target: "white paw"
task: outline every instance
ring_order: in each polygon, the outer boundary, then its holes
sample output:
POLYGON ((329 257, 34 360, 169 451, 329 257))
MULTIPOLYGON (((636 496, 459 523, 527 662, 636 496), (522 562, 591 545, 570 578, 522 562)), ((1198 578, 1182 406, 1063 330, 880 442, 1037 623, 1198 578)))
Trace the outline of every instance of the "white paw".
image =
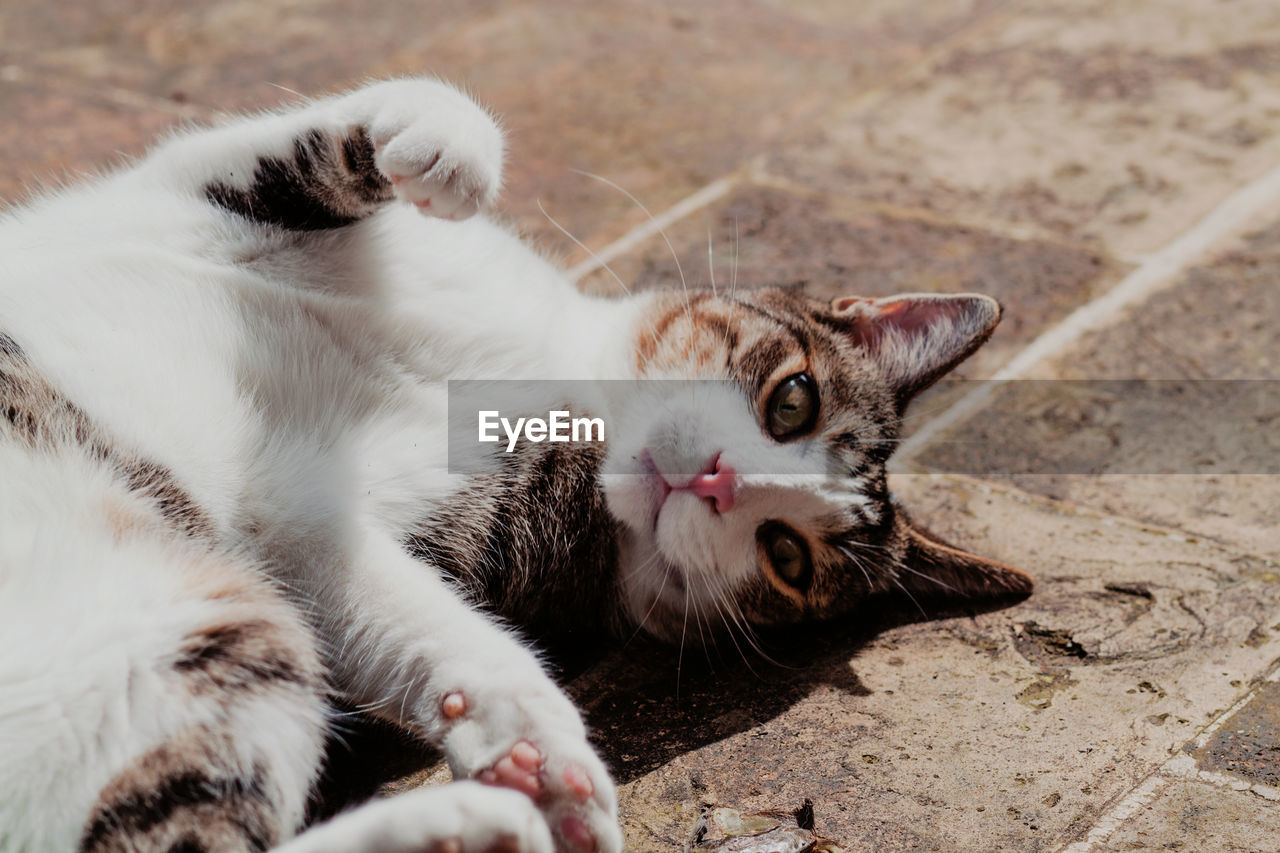
POLYGON ((622 848, 614 786, 602 762, 588 743, 578 712, 567 698, 539 670, 537 680, 524 674, 492 673, 485 686, 470 688, 462 686, 445 694, 441 709, 448 728, 443 744, 456 778, 477 778, 485 784, 513 789, 529 796, 543 812, 560 851, 618 853, 622 848))
POLYGON ((278 848, 277 853, 450 853, 554 853, 554 843, 542 814, 526 796, 510 791, 466 781, 415 790, 381 801, 374 801, 318 826, 278 848))
POLYGON ((392 182, 397 196, 417 206, 426 215, 455 220, 465 219, 494 202, 500 190, 504 139, 492 117, 470 99, 446 85, 431 81, 403 81, 383 84, 368 91, 382 98, 369 123, 369 132, 376 149, 376 163, 383 174, 392 182))

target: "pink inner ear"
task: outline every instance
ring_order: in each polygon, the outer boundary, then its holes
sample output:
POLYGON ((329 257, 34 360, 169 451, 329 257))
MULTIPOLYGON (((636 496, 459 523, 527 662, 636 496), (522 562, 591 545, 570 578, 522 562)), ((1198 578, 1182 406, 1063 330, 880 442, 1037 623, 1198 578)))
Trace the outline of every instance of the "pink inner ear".
POLYGON ((833 314, 845 325, 850 342, 880 363, 885 376, 896 386, 904 399, 909 398, 962 360, 987 338, 999 320, 1000 310, 994 299, 976 294, 905 294, 885 298, 843 297, 832 301, 833 314))
POLYGON ((908 336, 921 333, 940 319, 954 321, 964 310, 964 306, 956 300, 945 298, 903 298, 875 299, 864 297, 844 297, 833 301, 833 308, 836 312, 853 314, 851 328, 854 336, 862 346, 875 347, 887 329, 894 329, 908 336))
POLYGON ((842 313, 847 311, 854 306, 860 304, 872 304, 875 300, 869 297, 854 297, 849 297, 837 298, 833 301, 832 308, 835 313, 842 313))

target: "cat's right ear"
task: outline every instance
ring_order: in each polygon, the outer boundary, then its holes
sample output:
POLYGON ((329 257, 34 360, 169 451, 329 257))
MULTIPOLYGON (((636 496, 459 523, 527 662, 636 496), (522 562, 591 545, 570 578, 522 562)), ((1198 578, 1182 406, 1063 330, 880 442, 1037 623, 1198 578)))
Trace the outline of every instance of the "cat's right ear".
POLYGON ((872 358, 895 388, 901 406, 975 351, 993 332, 1001 316, 1001 306, 993 298, 977 294, 907 294, 885 298, 845 297, 834 299, 832 313, 845 327, 853 344, 872 358))

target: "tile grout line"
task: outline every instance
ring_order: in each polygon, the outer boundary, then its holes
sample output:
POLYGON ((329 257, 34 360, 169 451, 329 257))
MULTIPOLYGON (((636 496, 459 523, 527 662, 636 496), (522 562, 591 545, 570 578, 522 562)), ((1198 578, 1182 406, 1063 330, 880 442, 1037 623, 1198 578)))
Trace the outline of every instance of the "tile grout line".
POLYGON ((1221 790, 1249 794, 1271 802, 1280 802, 1280 790, 1258 783, 1252 783, 1225 773, 1201 769, 1190 755, 1184 754, 1171 759, 1157 771, 1168 778, 1188 782, 1197 782, 1221 790))
POLYGON ((28 74, 21 66, 11 64, 0 68, 0 83, 19 84, 38 87, 44 90, 85 97, 115 106, 148 109, 167 114, 189 121, 207 120, 217 115, 217 111, 197 105, 181 103, 116 86, 79 83, 55 77, 35 78, 28 74))
POLYGON ((750 172, 746 182, 751 186, 772 190, 808 200, 823 202, 839 212, 868 213, 894 220, 920 223, 932 227, 979 232, 1015 242, 1040 242, 1100 258, 1120 265, 1137 266, 1146 258, 1112 252, 1107 246, 1064 238, 1038 226, 1021 226, 997 219, 968 219, 955 215, 941 215, 927 208, 879 201, 850 192, 831 191, 809 186, 769 172, 766 167, 750 172))
POLYGON ((997 479, 986 479, 971 475, 952 472, 909 469, 892 472, 897 476, 922 476, 951 480, 970 486, 993 491, 1024 503, 1029 503, 1078 516, 1093 518, 1107 524, 1122 525, 1137 532, 1168 537, 1199 547, 1208 548, 1234 558, 1247 558, 1271 565, 1277 564, 1274 556, 1245 549, 1203 534, 1190 532, 1184 529, 1108 511, 1092 504, 1075 502, 1025 490, 997 479))
MULTIPOLYGON (((1269 800, 1280 798, 1269 789, 1254 790, 1255 786, 1241 780, 1238 785, 1234 779, 1223 774, 1200 770, 1195 764, 1193 758, 1179 748, 1178 753, 1164 761, 1096 821, 1084 839, 1058 848, 1059 853, 1092 853, 1143 807, 1149 804, 1177 780, 1193 780, 1236 791, 1252 793, 1269 800)), ((1198 749, 1235 713, 1253 700, 1262 686, 1268 683, 1280 682, 1280 665, 1273 663, 1271 671, 1241 698, 1221 713, 1193 739, 1187 743, 1198 749)))
MULTIPOLYGON (((588 258, 569 268, 565 273, 572 281, 577 282, 594 272, 605 268, 608 263, 688 215, 723 197, 741 182, 750 182, 752 175, 762 174, 767 152, 746 159, 739 167, 691 194, 648 221, 635 227, 588 258)), ((918 74, 946 54, 1011 17, 1013 13, 1011 3, 1002 3, 974 24, 963 27, 943 38, 914 63, 888 75, 876 84, 867 88, 845 106, 853 104, 856 110, 866 109, 891 94, 894 87, 918 74)), ((832 111, 824 108, 819 115, 804 123, 807 128, 817 125, 832 111)), ((784 134, 775 143, 787 142, 788 135, 784 134)))
POLYGON ((1160 774, 1158 770, 1145 777, 1142 783, 1128 793, 1111 809, 1097 820, 1084 839, 1060 849, 1060 853, 1087 853, 1106 840, 1141 808, 1152 802, 1172 784, 1174 780, 1160 774))
POLYGON ((928 443, 945 430, 970 417, 989 403, 1001 383, 1025 376, 1032 368, 1065 351, 1086 334, 1110 325, 1122 311, 1145 300, 1167 286, 1218 242, 1244 228, 1258 212, 1280 199, 1280 167, 1276 167, 1233 193, 1189 229, 1159 250, 1147 256, 1138 267, 1107 292, 1076 309, 1061 322, 1043 332, 979 387, 957 401, 901 444, 895 457, 899 470, 928 443))

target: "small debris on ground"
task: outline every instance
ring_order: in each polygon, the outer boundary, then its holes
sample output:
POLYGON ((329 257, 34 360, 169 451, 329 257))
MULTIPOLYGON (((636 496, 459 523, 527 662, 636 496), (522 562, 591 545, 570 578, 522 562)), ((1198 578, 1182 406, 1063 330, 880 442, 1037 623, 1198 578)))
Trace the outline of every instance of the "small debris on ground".
POLYGON ((829 839, 817 835, 814 831, 814 814, 812 802, 806 798, 802 805, 793 811, 773 810, 745 814, 733 808, 704 804, 686 847, 686 853, 805 853, 845 853, 842 849, 829 839))

